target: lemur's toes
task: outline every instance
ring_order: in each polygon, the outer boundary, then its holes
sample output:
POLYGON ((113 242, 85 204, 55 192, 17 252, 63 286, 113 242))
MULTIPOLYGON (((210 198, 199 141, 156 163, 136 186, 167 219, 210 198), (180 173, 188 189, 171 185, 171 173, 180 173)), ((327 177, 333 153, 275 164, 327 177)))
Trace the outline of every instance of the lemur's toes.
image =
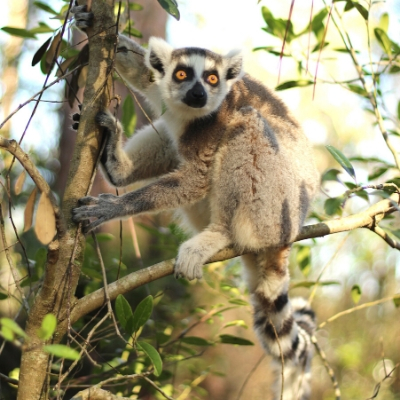
POLYGON ((72 129, 76 131, 77 131, 79 127, 80 115, 79 113, 75 113, 73 114, 72 115, 72 120, 75 121, 77 121, 72 124, 72 129))

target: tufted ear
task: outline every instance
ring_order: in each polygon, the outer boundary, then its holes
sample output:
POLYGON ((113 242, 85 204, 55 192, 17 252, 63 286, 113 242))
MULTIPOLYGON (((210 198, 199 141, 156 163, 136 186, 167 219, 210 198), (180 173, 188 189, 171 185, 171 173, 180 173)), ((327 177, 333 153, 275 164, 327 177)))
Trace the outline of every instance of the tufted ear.
POLYGON ((165 66, 169 64, 171 59, 171 55, 173 48, 164 40, 160 38, 150 37, 149 44, 145 60, 147 66, 152 70, 158 71, 162 76, 165 74, 165 66))
POLYGON ((241 50, 236 49, 231 51, 225 56, 224 57, 224 62, 225 66, 226 76, 225 75, 226 80, 236 79, 240 78, 243 74, 243 58, 241 50))

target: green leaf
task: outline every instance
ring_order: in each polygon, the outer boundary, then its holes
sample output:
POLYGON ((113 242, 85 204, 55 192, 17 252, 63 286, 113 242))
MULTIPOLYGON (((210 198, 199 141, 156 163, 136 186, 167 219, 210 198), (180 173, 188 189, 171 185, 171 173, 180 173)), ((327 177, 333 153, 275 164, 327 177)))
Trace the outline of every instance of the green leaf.
POLYGON ((397 295, 393 297, 393 301, 396 308, 400 307, 400 296, 398 295, 397 295))
POLYGON ((53 344, 49 345, 43 346, 43 350, 57 357, 72 360, 78 360, 80 357, 79 353, 76 350, 69 347, 65 345, 57 344, 53 344))
POLYGON ((368 96, 368 92, 362 87, 357 85, 352 84, 348 84, 347 86, 352 92, 363 96, 366 97, 368 96))
POLYGON ((50 33, 54 33, 55 30, 46 24, 42 22, 39 22, 39 26, 36 27, 31 29, 30 32, 31 33, 37 35, 35 34, 50 33))
POLYGON ((115 309, 117 318, 123 329, 130 335, 132 335, 134 331, 132 326, 133 320, 133 313, 131 307, 128 302, 123 295, 118 295, 115 302, 115 309))
POLYGON ((312 281, 301 281, 303 282, 299 282, 292 285, 291 288, 292 289, 300 287, 310 288, 317 284, 319 286, 323 286, 338 285, 342 284, 338 281, 318 281, 320 282, 312 281))
POLYGON ((355 171, 352 165, 348 159, 344 155, 341 151, 332 146, 329 145, 325 147, 327 148, 327 149, 338 163, 342 166, 351 177, 356 181, 356 178, 355 171))
POLYGON ((39 338, 43 340, 47 340, 51 338, 56 328, 57 324, 57 318, 52 314, 47 314, 43 319, 41 326, 37 333, 39 338))
POLYGON ((400 121, 400 100, 397 105, 397 117, 400 121))
POLYGON ((14 320, 7 318, 1 318, 0 321, 1 325, 9 329, 15 334, 22 337, 26 338, 28 336, 27 335, 14 320))
POLYGON ((3 300, 7 299, 8 297, 8 295, 4 293, 0 292, 0 301, 3 300))
POLYGON ((19 28, 10 27, 6 26, 1 28, 0 29, 9 34, 13 36, 15 36, 25 38, 37 39, 34 33, 32 33, 29 31, 25 29, 19 28))
POLYGON ((161 5, 163 9, 177 20, 179 21, 180 17, 180 14, 178 9, 178 5, 176 1, 174 0, 158 0, 159 4, 161 5))
POLYGON ((44 42, 36 52, 33 57, 31 65, 33 66, 40 62, 40 61, 45 53, 50 44, 52 38, 51 37, 46 41, 44 42))
POLYGON ((137 344, 139 348, 140 349, 148 356, 152 363, 154 367, 154 375, 159 376, 161 376, 160 375, 162 371, 162 361, 160 356, 157 350, 152 346, 146 342, 142 341, 138 341, 137 344))
MULTIPOLYGON (((127 26, 123 32, 125 34, 129 36, 133 36, 138 38, 142 38, 143 36, 141 32, 135 28, 131 26, 127 26)), ((130 97, 129 95, 128 97, 130 97)))
POLYGON ((228 344, 240 345, 243 346, 254 345, 254 343, 249 340, 239 337, 232 335, 226 334, 222 334, 224 335, 219 335, 221 342, 221 343, 228 344))
POLYGON ((315 82, 312 81, 303 79, 302 80, 292 81, 288 81, 281 84, 276 87, 275 86, 275 90, 279 91, 288 89, 296 87, 303 87, 311 85, 315 82))
POLYGON ((241 299, 236 298, 238 299, 230 299, 229 302, 230 303, 232 304, 246 306, 250 304, 246 301, 241 299))
POLYGON ((351 294, 353 302, 356 304, 358 303, 361 297, 361 293, 362 294, 360 286, 358 284, 354 284, 351 290, 351 294))
POLYGON ((135 109, 134 102, 131 96, 127 95, 123 103, 122 110, 122 117, 121 121, 124 129, 125 136, 128 137, 132 136, 133 133, 135 128, 137 119, 135 109))
POLYGON ((151 316, 153 308, 153 296, 149 295, 139 303, 134 312, 133 317, 133 322, 132 324, 133 332, 137 332, 147 321, 151 316))
POLYGON ((304 246, 300 245, 299 244, 298 249, 296 256, 296 261, 298 264, 301 271, 306 278, 309 274, 311 269, 311 250, 309 246, 304 246))
POLYGON ((129 2, 129 9, 132 11, 138 11, 143 10, 143 6, 137 3, 133 3, 129 2))
POLYGON ((180 340, 183 342, 187 344, 195 345, 200 346, 209 346, 211 343, 205 339, 199 337, 191 336, 187 336, 189 337, 184 337, 180 340))
POLYGON ((378 168, 374 169, 372 173, 368 175, 368 180, 372 180, 377 178, 381 176, 388 171, 388 168, 386 167, 380 167, 382 168, 378 168))
POLYGON ((389 25, 389 17, 388 13, 383 13, 381 17, 379 22, 379 26, 377 26, 385 32, 387 32, 389 25))
POLYGON ((342 172, 336 169, 329 169, 323 174, 321 180, 322 182, 329 181, 339 181, 338 176, 338 175, 342 172))
POLYGON ((342 212, 342 205, 343 199, 340 195, 340 197, 332 198, 327 199, 324 204, 324 210, 327 215, 331 216, 336 214, 341 216, 342 212))
POLYGON ((375 36, 378 42, 382 48, 385 52, 387 54, 391 57, 392 51, 392 43, 385 31, 379 28, 375 28, 374 31, 375 36))
MULTIPOLYGON (((328 10, 327 8, 323 8, 322 10, 313 17, 311 24, 311 29, 314 33, 319 43, 322 41, 325 28, 323 21, 326 17, 328 14, 328 10)), ((308 28, 307 31, 308 33, 308 28)))
POLYGON ((369 14, 368 10, 363 6, 360 3, 354 2, 354 6, 362 16, 365 20, 368 20, 369 14))
MULTIPOLYGON (((96 236, 97 241, 100 242, 107 242, 112 241, 115 237, 115 236, 109 233, 97 233, 96 236)), ((89 243, 94 244, 92 236, 88 237, 86 241, 89 243)))
POLYGON ((51 14, 55 15, 59 15, 60 14, 51 8, 51 7, 44 3, 39 1, 35 1, 33 4, 38 7, 38 8, 43 10, 51 14))
POLYGON ((348 0, 344 9, 345 13, 346 12, 354 8, 354 4, 353 1, 349 0, 349 2, 348 0))

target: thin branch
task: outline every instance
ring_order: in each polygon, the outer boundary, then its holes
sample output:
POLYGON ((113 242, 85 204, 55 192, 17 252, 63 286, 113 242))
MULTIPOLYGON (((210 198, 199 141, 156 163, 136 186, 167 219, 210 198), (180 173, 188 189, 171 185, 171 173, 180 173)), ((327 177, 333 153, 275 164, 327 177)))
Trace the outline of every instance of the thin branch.
POLYGON ((253 367, 246 377, 238 393, 237 399, 235 400, 240 400, 244 391, 245 388, 250 379, 261 363, 265 358, 266 356, 266 354, 264 353, 253 367))
POLYGON ((326 355, 322 349, 319 345, 317 339, 315 335, 311 335, 311 341, 314 345, 317 352, 322 361, 327 372, 332 382, 332 383, 334 390, 335 398, 336 400, 340 400, 341 398, 341 393, 340 388, 333 369, 330 365, 327 359, 326 355))
POLYGON ((14 385, 18 385, 19 383, 19 381, 15 379, 8 377, 8 376, 1 373, 0 374, 0 380, 4 380, 6 382, 14 385))
MULTIPOLYGON (((366 210, 348 217, 340 218, 313 225, 304 226, 295 241, 325 236, 330 234, 342 232, 364 227, 370 229, 375 226, 376 218, 397 210, 397 203, 389 199, 385 199, 377 203, 366 210)), ((118 295, 126 293, 148 283, 172 274, 174 269, 175 259, 171 259, 134 272, 108 285, 108 290, 110 301, 114 300, 118 295)), ((105 296, 104 291, 104 287, 85 296, 77 301, 74 308, 71 311, 71 323, 75 322, 85 315, 103 305, 105 296)), ((222 250, 212 257, 207 263, 222 261, 242 255, 242 253, 232 248, 227 248, 222 250)), ((390 241, 386 242, 390 245, 390 241)))
POLYGON ((13 278, 15 286, 20 294, 22 301, 22 302, 27 313, 29 313, 29 305, 26 298, 24 293, 19 283, 20 279, 19 278, 18 273, 14 265, 10 252, 8 248, 5 231, 4 224, 3 213, 1 203, 0 204, 0 228, 3 245, 5 252, 13 278))
POLYGON ((41 193, 43 193, 48 197, 50 201, 55 215, 56 221, 56 227, 58 235, 62 236, 65 230, 65 224, 61 209, 60 209, 54 196, 48 184, 41 174, 37 168, 30 159, 27 153, 23 151, 18 143, 14 140, 10 140, 0 137, 0 148, 4 149, 16 157, 21 164, 24 169, 25 169, 32 179, 41 193))
POLYGON ((333 321, 345 315, 347 315, 359 310, 377 305, 393 300, 400 299, 400 293, 391 296, 374 301, 362 304, 349 309, 343 311, 336 314, 320 324, 319 323, 318 329, 322 329, 324 326, 333 321))

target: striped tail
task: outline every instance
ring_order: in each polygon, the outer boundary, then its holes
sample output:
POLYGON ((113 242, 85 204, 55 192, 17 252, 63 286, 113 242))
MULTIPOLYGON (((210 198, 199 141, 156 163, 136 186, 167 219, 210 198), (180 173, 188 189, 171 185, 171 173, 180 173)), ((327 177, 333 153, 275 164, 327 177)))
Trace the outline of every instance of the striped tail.
POLYGON ((243 260, 246 268, 250 292, 254 309, 254 328, 264 349, 273 356, 277 377, 274 387, 275 399, 280 399, 282 387, 282 362, 284 365, 284 377, 283 400, 308 400, 310 396, 310 370, 313 348, 311 337, 315 330, 315 314, 304 299, 297 298, 290 301, 288 297, 289 275, 287 266, 290 247, 283 248, 270 248, 255 255, 244 256, 243 260))

